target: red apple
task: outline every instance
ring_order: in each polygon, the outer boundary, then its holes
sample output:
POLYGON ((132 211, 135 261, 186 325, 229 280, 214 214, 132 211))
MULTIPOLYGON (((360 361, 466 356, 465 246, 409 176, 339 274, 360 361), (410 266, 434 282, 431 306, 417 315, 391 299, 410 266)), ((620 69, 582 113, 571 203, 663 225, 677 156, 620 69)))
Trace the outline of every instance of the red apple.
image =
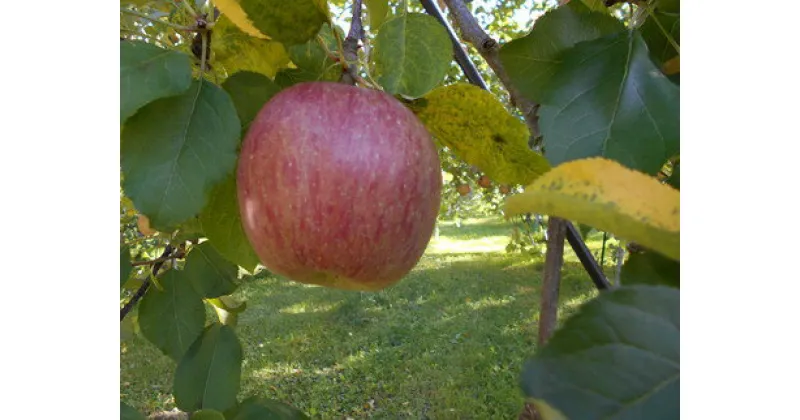
POLYGON ((489 188, 491 185, 491 181, 488 176, 484 175, 481 175, 476 183, 483 188, 489 188))
POLYGON ((432 138, 416 116, 392 96, 380 91, 327 82, 309 82, 295 85, 277 94, 262 108, 244 138, 237 173, 238 198, 245 232, 261 262, 271 271, 299 282, 351 290, 380 290, 399 281, 416 265, 430 240, 439 209, 442 182, 440 163, 432 138))
POLYGON ((471 190, 470 186, 467 184, 459 184, 456 189, 458 193, 462 196, 468 195, 471 190))
POLYGON ((500 193, 505 195, 509 194, 510 190, 510 188, 508 185, 502 184, 504 185, 500 185, 499 189, 500 193))

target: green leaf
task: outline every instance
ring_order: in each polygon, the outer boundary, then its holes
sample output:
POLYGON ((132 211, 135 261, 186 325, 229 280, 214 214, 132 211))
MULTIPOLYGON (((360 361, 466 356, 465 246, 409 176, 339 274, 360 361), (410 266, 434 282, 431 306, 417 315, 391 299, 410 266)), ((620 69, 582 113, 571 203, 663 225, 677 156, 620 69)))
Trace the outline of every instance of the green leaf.
POLYGON ((137 6, 142 6, 146 5, 152 0, 121 0, 120 3, 121 5, 130 4, 137 6))
POLYGON ((365 0, 366 8, 370 29, 372 32, 377 31, 388 16, 390 11, 389 2, 388 0, 365 0))
MULTIPOLYGON (((315 76, 315 80, 320 80, 335 81, 340 77, 342 70, 341 65, 331 59, 328 54, 323 48, 316 37, 305 43, 288 47, 288 53, 290 58, 297 67, 315 76)), ((323 24, 317 36, 321 37, 328 50, 335 53, 338 49, 338 44, 329 24, 323 24)), ((335 27, 342 40, 345 36, 341 28, 335 27)))
POLYGON ((647 47, 638 32, 633 31, 605 37, 597 40, 580 43, 566 52, 555 76, 551 79, 548 93, 543 99, 539 113, 541 130, 544 138, 545 154, 553 165, 572 160, 595 156, 601 156, 615 160, 628 167, 652 174, 657 173, 667 159, 677 154, 679 150, 679 88, 667 79, 649 58, 647 47))
POLYGON ((190 280, 183 271, 172 269, 162 275, 159 279, 163 292, 152 286, 140 303, 138 321, 142 335, 163 352, 174 360, 180 360, 183 355, 195 339, 202 333, 205 322, 205 309, 201 297, 194 289, 190 280))
POLYGON ((223 182, 214 187, 210 196, 208 204, 201 214, 200 219, 207 237, 215 249, 219 251, 226 259, 252 273, 260 262, 245 233, 242 225, 237 193, 235 174, 232 174, 223 182))
POLYGON ((177 232, 171 241, 174 243, 178 243, 198 239, 204 237, 204 233, 198 217, 193 217, 177 226, 177 232))
POLYGON ((295 68, 287 68, 279 71, 276 75, 274 81, 280 88, 284 89, 295 84, 306 82, 316 81, 317 76, 312 72, 295 68))
POLYGON ((672 13, 676 13, 676 14, 680 13, 680 0, 656 0, 655 3, 656 9, 663 12, 672 13))
POLYGON ((655 420, 679 418, 680 306, 678 290, 666 287, 632 286, 605 292, 586 304, 555 333, 546 346, 524 365, 522 379, 523 390, 528 397, 544 401, 571 420, 590 419, 642 419, 655 420))
POLYGON ((632 253, 622 268, 620 279, 621 284, 628 286, 637 284, 650 285, 660 285, 680 288, 680 263, 656 253, 650 252, 632 253))
POLYGON ((318 31, 322 23, 330 21, 330 18, 326 0, 294 0, 288 2, 284 0, 228 0, 215 2, 218 8, 225 14, 231 17, 236 24, 251 35, 258 36, 254 30, 286 45, 292 45, 304 43, 313 37, 318 31))
POLYGON ((557 73, 562 53, 580 42, 591 40, 625 30, 624 25, 613 17, 605 13, 592 12, 581 2, 574 1, 557 8, 546 13, 537 20, 531 32, 525 36, 505 44, 500 50, 499 57, 512 82, 525 97, 537 103, 544 97, 553 76, 557 73))
POLYGON ((653 57, 657 59, 659 63, 664 63, 671 59, 679 54, 667 37, 666 32, 676 43, 680 44, 680 14, 677 12, 666 12, 662 8, 656 7, 654 11, 647 17, 640 29, 643 37, 653 57))
POLYGON ((306 420, 310 418, 307 415, 295 408, 282 402, 254 397, 247 398, 238 406, 226 413, 226 418, 233 420, 306 420))
POLYGON ((120 114, 122 123, 143 106, 157 99, 177 95, 186 91, 190 87, 192 70, 189 56, 178 51, 168 50, 141 41, 121 41, 120 46, 120 114))
POLYGON ((599 158, 589 158, 562 164, 546 173, 526 188, 524 192, 507 198, 504 210, 507 217, 528 213, 545 214, 583 223, 634 242, 676 260, 680 259, 680 193, 655 178, 624 167, 615 161, 599 158))
POLYGON ((242 132, 246 133, 250 125, 259 112, 272 96, 279 92, 281 88, 268 78, 262 74, 248 71, 236 72, 231 76, 222 84, 222 88, 229 94, 234 104, 242 126, 242 132))
POLYGON ((140 413, 135 409, 131 406, 123 402, 120 402, 120 415, 121 420, 146 420, 146 417, 140 413))
POLYGON ((590 233, 593 228, 594 227, 581 223, 578 224, 578 229, 580 233, 582 238, 585 240, 590 233))
POLYGON ((238 274, 238 268, 219 254, 210 241, 206 241, 193 247, 187 256, 184 270, 186 275, 191 281, 198 294, 205 298, 214 298, 233 293, 238 286, 236 282, 238 274))
POLYGON ((594 11, 603 12, 607 12, 608 10, 607 6, 605 6, 605 0, 581 0, 581 4, 582 3, 588 8, 594 11))
POLYGON ((255 38, 239 30, 226 15, 222 15, 215 25, 212 35, 213 56, 212 63, 215 67, 221 66, 229 76, 240 71, 250 71, 274 77, 278 69, 290 62, 285 47, 278 41, 255 38))
POLYGON ((225 420, 223 413, 215 410, 206 409, 200 410, 195 412, 191 414, 191 420, 225 420))
POLYGON ((176 405, 183 411, 193 411, 201 409, 209 409, 224 411, 235 405, 241 377, 242 348, 234 331, 231 327, 219 324, 211 324, 190 347, 177 366, 174 379, 174 393, 176 405))
POLYGON ((378 83, 390 94, 398 94, 413 98, 421 97, 440 83, 446 74, 452 60, 453 46, 444 27, 434 18, 425 14, 409 13, 394 17, 383 24, 375 39, 374 50, 375 69, 378 83))
POLYGON ((137 333, 137 317, 135 312, 133 313, 128 313, 125 318, 121 321, 120 326, 120 341, 126 341, 132 339, 137 333))
POLYGON ((676 163, 673 168, 672 173, 669 178, 668 177, 667 183, 677 189, 680 189, 680 163, 676 163))
POLYGON ((133 269, 131 262, 130 249, 126 246, 122 246, 120 249, 120 263, 121 279, 120 288, 124 285, 130 277, 130 275, 133 269))
POLYGON ((139 211, 147 216, 155 230, 166 231, 200 213, 206 202, 206 196, 213 185, 223 180, 225 176, 233 170, 236 163, 241 127, 232 100, 221 88, 206 81, 195 81, 187 92, 179 96, 161 99, 149 104, 128 120, 122 131, 121 164, 124 178, 123 189, 139 211))
POLYGON ((219 296, 221 297, 208 299, 207 302, 212 305, 218 317, 221 324, 235 327, 238 322, 238 315, 247 308, 246 302, 239 302, 230 296, 219 296))
POLYGON ((550 165, 543 156, 529 149, 528 144, 530 134, 525 124, 510 114, 494 95, 472 84, 460 83, 437 88, 420 100, 414 102, 409 105, 431 134, 443 145, 448 147, 459 157, 468 163, 477 166, 496 182, 511 184, 528 184, 550 169, 550 165))

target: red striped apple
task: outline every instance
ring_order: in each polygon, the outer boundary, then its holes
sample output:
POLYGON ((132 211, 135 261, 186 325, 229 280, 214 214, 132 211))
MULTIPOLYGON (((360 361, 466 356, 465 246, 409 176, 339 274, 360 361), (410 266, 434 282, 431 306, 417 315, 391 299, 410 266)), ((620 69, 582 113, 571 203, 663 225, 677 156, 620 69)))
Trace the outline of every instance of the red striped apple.
POLYGON ((343 289, 371 291, 383 289, 399 281, 417 264, 430 240, 440 205, 442 178, 437 151, 429 134, 416 116, 392 96, 379 91, 330 82, 311 82, 294 85, 274 96, 260 111, 244 138, 237 173, 238 198, 245 232, 257 255, 270 271, 299 282, 343 289))

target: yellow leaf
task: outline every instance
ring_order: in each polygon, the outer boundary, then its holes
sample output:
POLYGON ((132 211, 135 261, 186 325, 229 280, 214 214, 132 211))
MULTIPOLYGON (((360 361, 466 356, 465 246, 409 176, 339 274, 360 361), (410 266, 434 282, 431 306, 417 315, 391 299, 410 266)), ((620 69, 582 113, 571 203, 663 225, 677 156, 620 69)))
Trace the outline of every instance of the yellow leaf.
POLYGON ((219 18, 212 33, 213 56, 212 65, 221 65, 229 76, 238 71, 251 71, 263 74, 273 78, 279 69, 289 63, 289 57, 285 48, 281 43, 272 40, 255 38, 241 31, 227 16, 223 15, 219 18))
POLYGON ((557 409, 547 404, 544 400, 534 399, 533 404, 542 419, 543 420, 569 420, 566 416, 557 409))
POLYGON ((564 163, 554 168, 526 188, 524 193, 507 198, 505 212, 507 217, 531 212, 551 215, 583 223, 614 234, 629 241, 633 241, 675 260, 680 260, 680 199, 678 190, 642 173, 631 170, 614 161, 601 158, 590 158, 564 163))
POLYGON ((222 13, 227 16, 234 24, 244 32, 254 37, 265 39, 272 39, 288 45, 302 44, 313 38, 319 30, 322 23, 331 21, 331 16, 326 0, 217 0, 215 3, 222 13))
POLYGON ((421 99, 414 102, 409 106, 421 120, 431 134, 443 145, 448 147, 458 156, 469 164, 477 166, 496 182, 507 184, 528 184, 550 169, 550 165, 543 156, 531 150, 528 145, 530 134, 525 124, 517 118, 508 113, 502 104, 490 93, 474 85, 461 83, 435 89, 421 99))
POLYGON ((667 75, 671 75, 676 74, 680 72, 680 64, 679 60, 680 56, 676 56, 671 59, 665 62, 662 67, 662 71, 667 75))
POLYGON ((251 36, 264 39, 268 39, 270 38, 263 34, 253 25, 253 23, 248 17, 246 12, 242 8, 238 0, 216 0, 214 4, 220 11, 223 14, 240 29, 251 36))

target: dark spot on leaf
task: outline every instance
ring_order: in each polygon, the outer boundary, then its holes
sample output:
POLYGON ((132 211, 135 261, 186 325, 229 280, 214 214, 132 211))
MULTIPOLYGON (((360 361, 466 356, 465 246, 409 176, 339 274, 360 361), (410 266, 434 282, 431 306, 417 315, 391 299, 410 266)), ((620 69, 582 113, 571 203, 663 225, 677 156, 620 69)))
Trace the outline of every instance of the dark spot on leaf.
POLYGON ((503 139, 503 137, 497 134, 493 134, 492 136, 492 140, 497 143, 503 143, 507 142, 503 139))

